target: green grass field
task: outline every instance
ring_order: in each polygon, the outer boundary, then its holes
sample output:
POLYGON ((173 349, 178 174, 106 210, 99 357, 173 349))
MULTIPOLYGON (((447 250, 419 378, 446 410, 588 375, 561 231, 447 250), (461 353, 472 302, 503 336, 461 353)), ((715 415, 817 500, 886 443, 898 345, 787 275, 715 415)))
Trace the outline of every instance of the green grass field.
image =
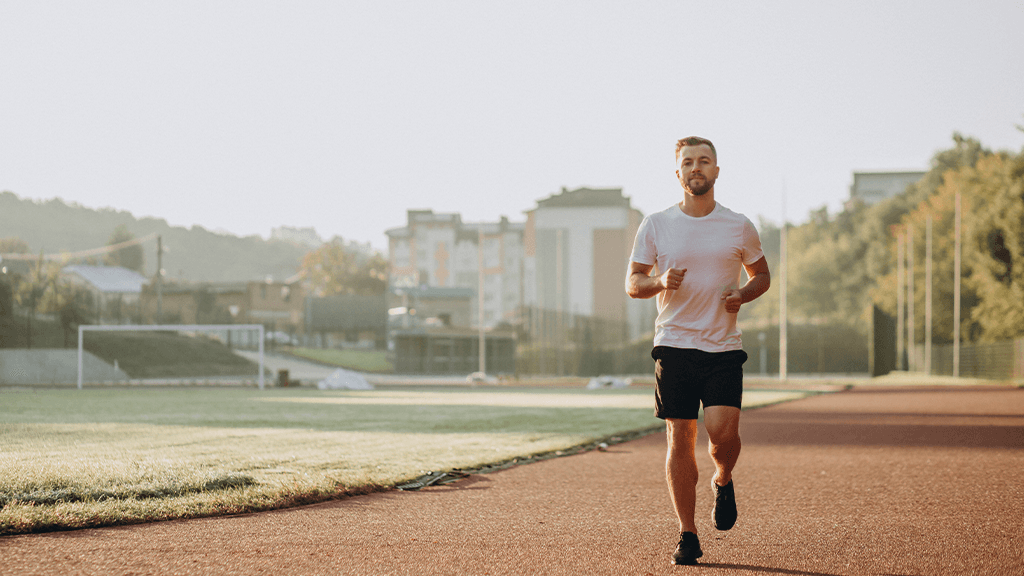
MULTIPOLYGON (((323 391, 306 389, 198 388, 0 389, 0 535, 270 510, 389 488, 429 471, 464 469, 567 448, 615 435, 660 425, 652 415, 653 393, 649 387, 593 391, 576 388, 397 388, 368 391, 323 391)), ((749 406, 802 396, 792 392, 747 392, 744 401, 749 406)))

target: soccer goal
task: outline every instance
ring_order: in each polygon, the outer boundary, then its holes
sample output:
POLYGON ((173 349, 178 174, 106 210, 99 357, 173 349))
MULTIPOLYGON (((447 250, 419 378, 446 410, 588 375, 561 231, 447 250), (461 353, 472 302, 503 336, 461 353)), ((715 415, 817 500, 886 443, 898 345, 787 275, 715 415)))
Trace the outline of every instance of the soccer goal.
POLYGON ((78 329, 77 384, 78 389, 83 389, 83 367, 84 335, 86 331, 101 332, 108 332, 121 331, 126 332, 137 331, 194 332, 221 333, 229 333, 238 331, 257 332, 259 373, 258 374, 258 385, 260 390, 264 389, 264 325, 252 324, 240 325, 230 324, 228 325, 80 325, 78 329))

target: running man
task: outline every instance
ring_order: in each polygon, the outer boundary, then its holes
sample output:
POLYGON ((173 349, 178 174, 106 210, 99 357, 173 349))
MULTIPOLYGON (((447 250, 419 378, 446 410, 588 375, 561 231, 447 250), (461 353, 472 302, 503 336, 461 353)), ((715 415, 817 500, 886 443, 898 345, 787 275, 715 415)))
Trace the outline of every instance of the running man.
POLYGON ((657 298, 658 309, 652 355, 655 360, 656 390, 656 416, 666 421, 668 444, 666 462, 667 485, 682 534, 672 558, 675 564, 695 564, 702 553, 694 519, 698 473, 695 453, 698 410, 703 402, 705 427, 710 438, 709 451, 716 468, 712 483, 714 497, 713 522, 718 531, 733 528, 737 515, 732 473, 740 452, 739 422, 742 393, 742 365, 747 358, 735 320, 742 304, 760 297, 770 287, 770 273, 756 229, 748 219, 716 202, 714 185, 719 174, 716 149, 708 139, 687 136, 676 143, 676 175, 684 190, 682 201, 645 218, 638 229, 626 277, 626 291, 631 298, 657 298), (745 270, 749 279, 739 287, 741 268, 745 270))

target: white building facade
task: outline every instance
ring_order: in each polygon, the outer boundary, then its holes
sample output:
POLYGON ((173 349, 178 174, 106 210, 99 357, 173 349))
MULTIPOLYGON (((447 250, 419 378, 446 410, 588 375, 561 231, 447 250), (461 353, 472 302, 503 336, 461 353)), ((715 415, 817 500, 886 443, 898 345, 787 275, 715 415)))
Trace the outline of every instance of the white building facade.
POLYGON ((651 302, 632 300, 625 294, 624 279, 634 239, 642 219, 642 213, 631 206, 630 199, 622 194, 622 188, 595 189, 585 188, 570 190, 563 188, 561 192, 537 202, 537 207, 528 211, 525 230, 524 301, 547 315, 554 314, 561 318, 589 317, 605 321, 607 326, 618 325, 623 327, 620 338, 632 340, 653 329, 654 313, 651 302))

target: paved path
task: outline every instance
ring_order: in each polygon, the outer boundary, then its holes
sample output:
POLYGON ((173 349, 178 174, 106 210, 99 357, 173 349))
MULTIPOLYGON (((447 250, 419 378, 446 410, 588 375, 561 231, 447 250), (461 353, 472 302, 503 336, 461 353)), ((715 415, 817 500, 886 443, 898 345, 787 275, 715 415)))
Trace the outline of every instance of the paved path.
POLYGON ((732 531, 719 533, 709 525, 711 461, 702 451, 699 523, 705 555, 697 567, 671 567, 668 560, 677 536, 663 480, 664 437, 661 433, 594 452, 527 465, 416 492, 388 492, 289 510, 232 517, 0 538, 0 574, 287 574, 424 575, 443 574, 658 575, 662 574, 831 576, 836 575, 1024 575, 1024 389, 988 387, 900 388, 861 387, 744 413, 742 428, 745 449, 735 476, 741 518, 732 531))

